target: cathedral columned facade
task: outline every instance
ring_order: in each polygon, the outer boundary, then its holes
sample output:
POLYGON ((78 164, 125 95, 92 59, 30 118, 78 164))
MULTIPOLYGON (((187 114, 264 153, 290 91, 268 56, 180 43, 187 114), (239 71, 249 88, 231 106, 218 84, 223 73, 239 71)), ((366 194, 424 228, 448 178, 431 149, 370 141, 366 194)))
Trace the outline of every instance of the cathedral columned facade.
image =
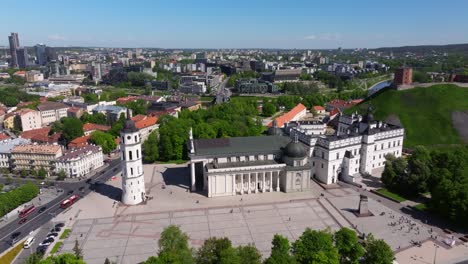
POLYGON ((361 176, 384 168, 386 155, 391 154, 397 157, 401 156, 404 136, 404 129, 398 126, 388 124, 374 120, 371 114, 365 116, 353 115, 339 117, 339 124, 334 135, 325 135, 325 126, 323 133, 317 133, 309 128, 307 122, 303 128, 300 122, 296 122, 293 127, 287 126, 286 132, 277 127, 270 128, 271 136, 221 138, 215 139, 202 139, 194 140, 191 131, 189 140, 190 176, 191 190, 205 192, 209 197, 213 197, 270 192, 298 192, 310 190, 313 179, 324 184, 333 184, 340 180, 347 182, 357 182, 361 176))

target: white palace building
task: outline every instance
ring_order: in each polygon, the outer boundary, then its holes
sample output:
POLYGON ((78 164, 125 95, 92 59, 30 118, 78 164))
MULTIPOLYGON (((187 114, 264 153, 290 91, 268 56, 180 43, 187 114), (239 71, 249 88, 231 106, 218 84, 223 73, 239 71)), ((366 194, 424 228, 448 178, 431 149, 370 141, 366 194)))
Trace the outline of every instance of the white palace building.
POLYGON ((397 157, 401 156, 404 136, 404 129, 398 126, 389 124, 374 120, 371 114, 363 116, 356 114, 349 116, 340 116, 338 127, 333 135, 325 135, 326 126, 322 124, 297 121, 288 123, 284 128, 278 128, 275 124, 270 130, 270 136, 250 137, 242 137, 194 140, 190 133, 189 150, 191 177, 191 191, 205 191, 209 197, 214 197, 269 192, 297 192, 309 190, 313 179, 325 184, 332 184, 340 180, 348 182, 355 182, 364 174, 371 174, 375 171, 383 169, 385 164, 385 155, 391 154, 397 157), (323 133, 316 132, 319 127, 323 127, 323 133))

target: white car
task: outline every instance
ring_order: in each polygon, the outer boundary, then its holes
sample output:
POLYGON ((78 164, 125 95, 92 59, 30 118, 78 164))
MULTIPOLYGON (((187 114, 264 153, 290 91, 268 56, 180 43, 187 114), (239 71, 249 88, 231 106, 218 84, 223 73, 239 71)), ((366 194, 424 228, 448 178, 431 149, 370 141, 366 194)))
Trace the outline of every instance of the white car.
POLYGON ((33 237, 29 237, 24 243, 23 248, 25 249, 30 248, 35 241, 35 238, 33 237))
POLYGON ((44 241, 37 246, 48 246, 53 242, 48 241, 44 241))

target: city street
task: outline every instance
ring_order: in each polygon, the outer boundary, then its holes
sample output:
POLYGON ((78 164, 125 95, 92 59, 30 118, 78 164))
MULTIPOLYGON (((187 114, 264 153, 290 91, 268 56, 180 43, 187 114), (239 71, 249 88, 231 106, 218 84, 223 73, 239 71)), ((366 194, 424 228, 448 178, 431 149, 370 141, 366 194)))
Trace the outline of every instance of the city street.
MULTIPOLYGON (((83 197, 93 191, 89 188, 85 188, 88 184, 84 180, 80 182, 61 182, 60 186, 64 191, 56 198, 50 202, 41 206, 46 206, 46 210, 40 214, 36 212, 29 216, 27 222, 21 225, 18 224, 18 221, 13 221, 6 225, 0 228, 0 253, 11 247, 11 241, 12 243, 11 235, 16 232, 21 232, 18 237, 18 241, 26 237, 30 232, 39 228, 49 221, 58 214, 59 214, 65 210, 60 207, 60 203, 68 197, 70 192, 76 193, 83 197), (84 192, 79 193, 80 187, 85 187, 84 192)), ((98 181, 106 181, 120 169, 120 160, 118 159, 110 162, 108 166, 104 168, 93 176, 91 178, 93 182, 98 181)))

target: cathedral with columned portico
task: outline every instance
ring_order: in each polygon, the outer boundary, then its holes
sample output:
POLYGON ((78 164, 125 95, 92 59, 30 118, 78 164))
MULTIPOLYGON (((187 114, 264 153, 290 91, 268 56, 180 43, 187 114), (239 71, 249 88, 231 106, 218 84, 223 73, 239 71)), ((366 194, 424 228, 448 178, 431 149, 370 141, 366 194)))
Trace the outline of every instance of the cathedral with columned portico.
POLYGON ((356 114, 340 116, 336 131, 332 134, 325 134, 326 126, 311 125, 309 121, 305 122, 298 120, 286 124, 281 128, 274 126, 270 128, 269 136, 220 138, 214 139, 193 139, 191 131, 189 140, 190 176, 190 190, 195 191, 202 191, 207 193, 208 197, 213 197, 272 192, 300 192, 310 190, 312 179, 325 184, 333 184, 340 180, 351 183, 356 182, 365 174, 371 174, 378 170, 383 170, 385 163, 385 156, 391 154, 397 157, 401 156, 404 136, 404 129, 400 126, 388 124, 381 121, 374 120, 371 114, 363 116, 356 114), (323 133, 317 133, 317 127, 323 127, 323 133))

